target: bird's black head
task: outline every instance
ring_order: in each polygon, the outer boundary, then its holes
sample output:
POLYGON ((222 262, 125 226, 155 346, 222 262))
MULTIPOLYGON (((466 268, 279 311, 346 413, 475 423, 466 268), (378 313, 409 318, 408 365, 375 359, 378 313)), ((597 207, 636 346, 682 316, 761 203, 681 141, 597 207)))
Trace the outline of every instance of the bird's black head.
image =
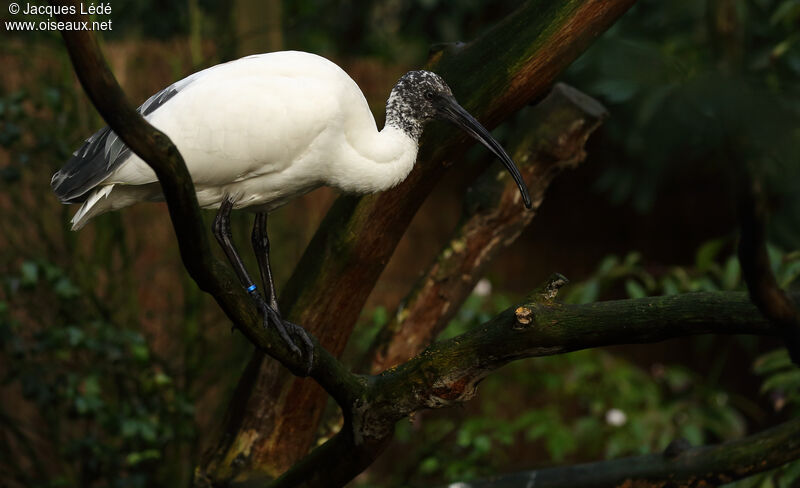
POLYGON ((459 127, 484 145, 498 157, 512 176, 520 190, 525 206, 531 209, 531 200, 526 186, 518 169, 502 147, 479 122, 460 106, 454 97, 450 88, 440 76, 432 72, 419 70, 409 72, 402 76, 395 85, 387 102, 386 117, 386 125, 400 129, 413 139, 418 141, 422 133, 425 122, 434 118, 448 121, 459 127))
POLYGON ((408 133, 412 138, 417 139, 421 136, 424 123, 438 115, 438 107, 445 97, 453 97, 451 89, 441 77, 433 72, 419 70, 421 71, 411 71, 402 76, 395 85, 387 102, 387 125, 392 125, 408 133))

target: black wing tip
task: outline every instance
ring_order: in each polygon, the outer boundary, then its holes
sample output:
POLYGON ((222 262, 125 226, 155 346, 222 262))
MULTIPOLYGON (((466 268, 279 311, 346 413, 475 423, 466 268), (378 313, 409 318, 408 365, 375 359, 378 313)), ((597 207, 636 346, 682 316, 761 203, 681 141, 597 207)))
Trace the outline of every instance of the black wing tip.
POLYGON ((129 155, 129 149, 123 149, 114 161, 108 162, 107 140, 115 134, 107 125, 99 130, 87 139, 74 153, 61 169, 55 172, 51 179, 51 189, 63 204, 83 203, 93 188, 110 174, 129 155))
MULTIPOLYGON (((91 191, 127 159, 131 153, 130 149, 119 141, 110 127, 106 126, 93 134, 74 152, 72 156, 60 170, 55 173, 51 179, 51 188, 61 202, 67 204, 84 202, 91 191)), ((150 97, 138 110, 144 116, 148 116, 175 96, 179 91, 173 84, 150 97)))
POLYGON ((51 181, 51 186, 52 190, 61 203, 68 204, 77 203, 81 203, 86 200, 86 195, 89 190, 81 191, 81 187, 74 185, 70 185, 68 180, 74 175, 70 174, 65 174, 62 169, 53 174, 51 181))

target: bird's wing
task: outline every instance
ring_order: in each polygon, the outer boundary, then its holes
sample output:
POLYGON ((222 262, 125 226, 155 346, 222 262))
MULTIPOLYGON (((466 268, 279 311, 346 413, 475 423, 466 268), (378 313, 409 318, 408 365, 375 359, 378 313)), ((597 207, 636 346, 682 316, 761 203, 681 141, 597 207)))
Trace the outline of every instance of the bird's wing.
MULTIPOLYGON (((319 56, 296 52, 278 52, 251 56, 203 70, 170 86, 148 99, 139 110, 151 123, 169 136, 182 153, 196 187, 218 187, 270 174, 273 184, 312 186, 319 183, 322 169, 302 166, 298 161, 331 159, 330 148, 336 146, 350 124, 375 131, 375 123, 363 95, 353 80, 335 64, 319 56)), ((157 181, 155 174, 146 163, 134 155, 110 129, 105 128, 89 138, 52 180, 53 189, 64 203, 83 202, 98 184, 143 185, 157 181)))
MULTIPOLYGON (((54 192, 63 203, 79 203, 85 201, 92 189, 110 175, 131 156, 132 152, 107 125, 89 137, 60 170, 53 175, 51 183, 54 192)), ((163 106, 178 93, 216 67, 215 66, 191 75, 167 87, 148 98, 137 110, 144 117, 148 119, 155 111, 163 106)))

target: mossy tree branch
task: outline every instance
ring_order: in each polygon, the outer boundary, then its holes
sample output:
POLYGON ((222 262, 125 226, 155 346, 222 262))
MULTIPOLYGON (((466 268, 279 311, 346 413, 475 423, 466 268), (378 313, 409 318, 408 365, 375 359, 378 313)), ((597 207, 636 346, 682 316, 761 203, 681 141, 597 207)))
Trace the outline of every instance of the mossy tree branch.
POLYGON ((515 145, 508 148, 529 188, 533 204, 533 211, 527 211, 520 204, 519 193, 512 179, 495 168, 489 168, 474 183, 468 192, 461 221, 449 241, 401 307, 379 333, 365 357, 367 365, 361 369, 377 373, 411 358, 429 344, 455 315, 493 258, 513 243, 532 220, 552 180, 562 169, 574 167, 585 159, 584 143, 607 115, 602 105, 574 88, 558 83, 544 100, 531 109, 518 124, 519 130, 508 139, 515 145))
MULTIPOLYGON (((376 425, 384 415, 398 419, 419 409, 445 406, 473 398, 477 383, 489 373, 513 360, 559 354, 583 349, 613 345, 652 343, 674 338, 702 334, 751 334, 769 336, 780 336, 780 327, 763 318, 744 293, 737 292, 715 293, 699 293, 601 302, 583 305, 565 305, 553 301, 557 288, 564 283, 563 277, 557 275, 549 281, 554 286, 544 286, 526 303, 508 309, 483 325, 450 340, 435 343, 413 359, 375 377, 367 392, 371 406, 363 424, 376 425)), ((793 296, 795 303, 800 297, 793 296)))
POLYGON ((674 449, 668 448, 664 453, 514 473, 471 482, 459 483, 460 488, 518 488, 528 486, 539 488, 607 488, 612 487, 631 488, 705 487, 728 483, 779 467, 786 463, 800 458, 800 419, 794 419, 778 426, 741 439, 717 445, 674 449))
MULTIPOLYGON (((536 291, 526 303, 508 309, 481 326, 450 340, 435 343, 410 361, 375 376, 366 377, 368 385, 364 396, 345 417, 345 423, 341 431, 286 472, 270 487, 315 486, 337 486, 350 480, 333 476, 353 476, 373 461, 387 444, 393 433, 396 422, 421 409, 447 407, 473 398, 481 379, 511 361, 527 358, 560 354, 582 349, 622 344, 649 343, 699 334, 744 334, 780 336, 780 327, 764 318, 743 292, 692 293, 680 295, 611 301, 582 305, 564 305, 554 301, 557 290, 567 282, 560 274, 555 276, 536 291), (302 482, 313 479, 326 479, 331 485, 302 482)), ((793 295, 794 303, 800 302, 800 295, 793 295)), ((635 474, 637 464, 628 464, 635 474)))

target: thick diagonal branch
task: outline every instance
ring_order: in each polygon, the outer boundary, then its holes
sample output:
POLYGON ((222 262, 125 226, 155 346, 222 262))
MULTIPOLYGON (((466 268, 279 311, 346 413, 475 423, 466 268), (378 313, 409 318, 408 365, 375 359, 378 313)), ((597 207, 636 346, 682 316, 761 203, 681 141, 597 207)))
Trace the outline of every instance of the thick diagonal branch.
MULTIPOLYGON (((464 135, 435 123, 427 129, 416 166, 407 179, 392 190, 361 198, 349 196, 339 197, 325 217, 280 297, 281 308, 293 322, 309 327, 325 348, 336 355, 343 350, 367 298, 414 214, 445 172, 446 167, 459 160, 472 142, 464 135)), ((444 77, 463 106, 490 129, 544 92, 564 69, 633 4, 636 0, 531 0, 475 41, 437 52, 427 66, 444 77)), ((218 481, 277 475, 309 451, 325 402, 325 394, 315 384, 287 376, 277 364, 256 354, 238 384, 220 440, 202 463, 201 470, 218 481)))
POLYGON ((679 337, 702 334, 749 334, 776 336, 781 334, 780 327, 764 318, 748 299, 746 293, 731 292, 727 293, 701 293, 601 302, 584 305, 567 305, 551 302, 552 295, 510 308, 476 329, 446 341, 434 343, 418 356, 392 370, 377 376, 369 389, 370 406, 362 424, 379 431, 378 425, 388 426, 381 420, 401 418, 418 409, 440 407, 467 400, 475 396, 477 383, 488 374, 511 361, 523 358, 560 354, 582 349, 622 344, 651 343, 679 337))
POLYGON ((738 440, 712 446, 694 447, 674 452, 668 451, 664 453, 514 473, 471 482, 459 483, 461 488, 519 488, 530 486, 541 488, 600 488, 619 487, 656 488, 676 486, 685 487, 707 487, 728 483, 776 468, 786 463, 800 458, 800 419, 795 419, 778 426, 738 440))
POLYGON ((574 167, 585 159, 584 145, 590 135, 608 114, 601 104, 575 89, 563 84, 557 84, 548 96, 519 121, 517 132, 509 138, 514 145, 509 149, 530 190, 534 211, 526 211, 519 203, 519 193, 513 180, 495 168, 490 168, 473 184, 467 197, 462 221, 445 247, 391 320, 380 332, 367 355, 367 369, 374 374, 411 358, 427 346, 455 315, 493 258, 514 242, 533 218, 553 177, 565 168, 574 167))

